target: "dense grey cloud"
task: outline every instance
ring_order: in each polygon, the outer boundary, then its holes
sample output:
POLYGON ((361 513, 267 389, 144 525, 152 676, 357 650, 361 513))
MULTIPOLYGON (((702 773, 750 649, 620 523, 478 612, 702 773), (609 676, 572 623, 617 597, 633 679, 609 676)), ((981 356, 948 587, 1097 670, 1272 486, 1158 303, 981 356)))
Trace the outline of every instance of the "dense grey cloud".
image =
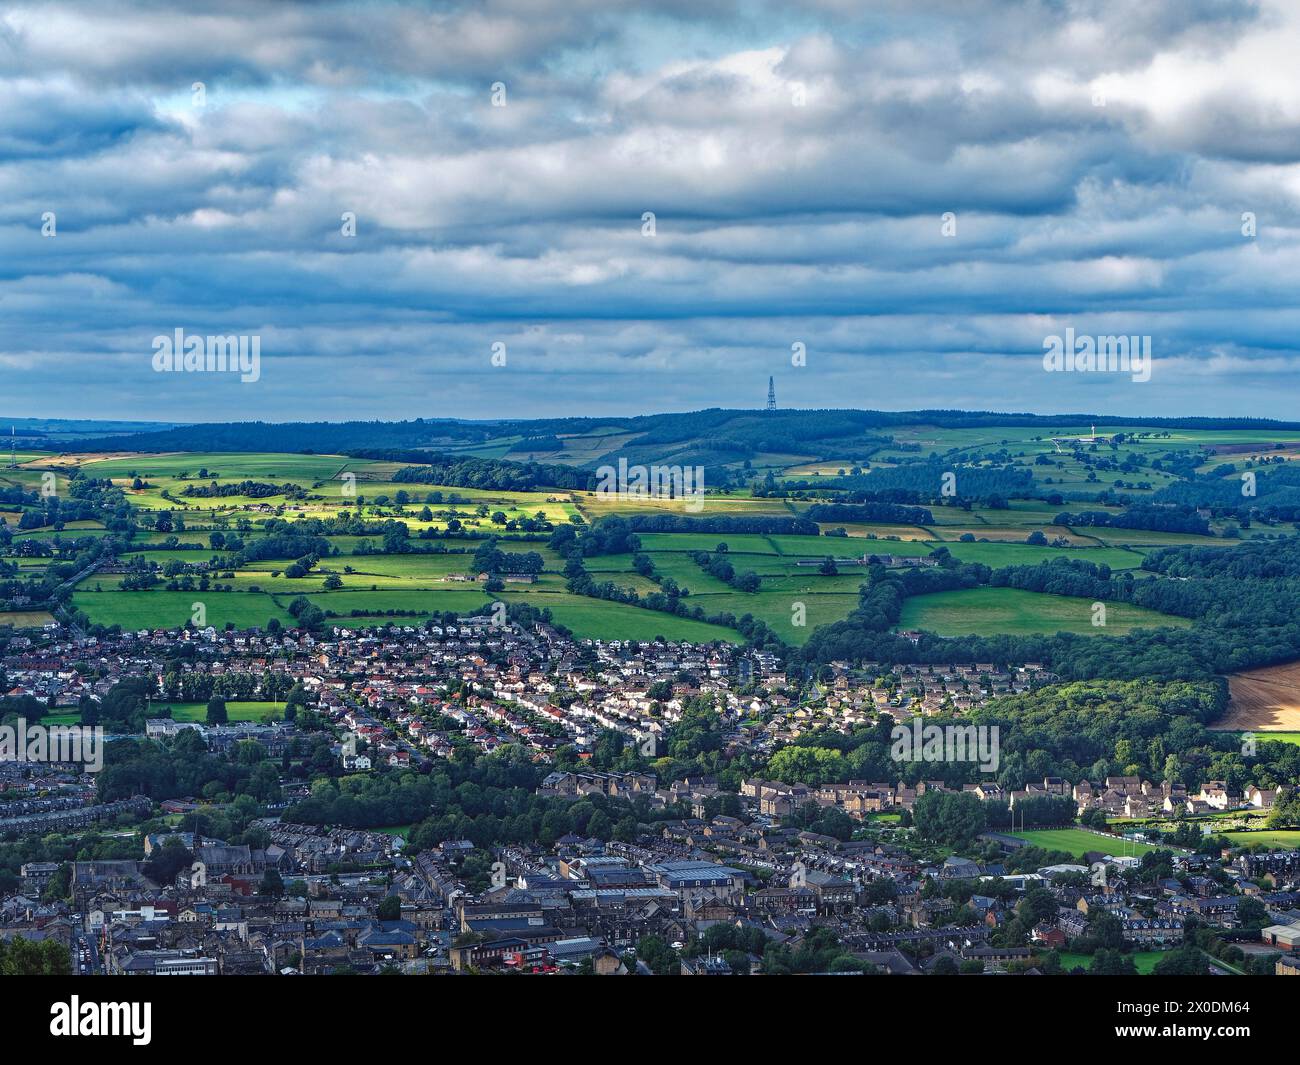
POLYGON ((1291 3, 1185 0, 1118 5, 1089 0, 645 4, 528 0, 428 4, 230 3, 193 15, 170 4, 109 2, 14 5, 0 11, 0 389, 0 413, 145 418, 517 416, 761 405, 770 373, 784 404, 1293 415, 1287 395, 1296 378, 1300 109, 1291 78, 1300 20, 1291 3), (175 330, 261 336, 263 368, 258 382, 152 372, 152 338, 175 330), (1152 336, 1157 368, 1145 384, 1121 375, 1046 374, 1040 365, 1045 336, 1076 332, 1152 336), (791 365, 793 343, 807 346, 807 366, 791 365), (491 365, 493 344, 505 344, 506 366, 491 365), (344 213, 356 214, 356 236, 342 233, 344 213))

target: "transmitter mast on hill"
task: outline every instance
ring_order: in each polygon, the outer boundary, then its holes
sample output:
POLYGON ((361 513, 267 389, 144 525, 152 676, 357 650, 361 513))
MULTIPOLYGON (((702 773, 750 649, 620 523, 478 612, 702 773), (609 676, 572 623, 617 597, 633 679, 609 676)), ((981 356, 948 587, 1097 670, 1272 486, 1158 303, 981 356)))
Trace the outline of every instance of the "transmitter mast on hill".
POLYGON ((774 386, 774 379, 770 375, 767 399, 766 410, 773 413, 776 409, 776 402, 774 386))

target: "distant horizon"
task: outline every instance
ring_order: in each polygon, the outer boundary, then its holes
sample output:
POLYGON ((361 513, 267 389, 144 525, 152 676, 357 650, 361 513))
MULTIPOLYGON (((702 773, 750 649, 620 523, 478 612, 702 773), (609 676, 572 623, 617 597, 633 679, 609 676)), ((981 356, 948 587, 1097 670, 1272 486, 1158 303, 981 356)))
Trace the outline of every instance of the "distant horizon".
MULTIPOLYGON (((894 409, 871 407, 785 407, 770 411, 763 408, 709 406, 689 409, 644 411, 634 414, 555 414, 527 417, 504 417, 484 418, 425 415, 401 418, 248 418, 244 419, 160 420, 29 415, 17 417, 0 415, 0 442, 6 426, 81 425, 132 427, 141 432, 201 426, 274 425, 331 425, 371 424, 384 425, 445 422, 472 425, 507 425, 534 422, 573 421, 603 422, 691 415, 714 411, 738 415, 769 415, 847 412, 893 416, 924 415, 970 416, 1012 420, 1021 419, 1044 420, 1066 425, 1133 425, 1150 426, 1187 421, 1240 422, 1242 428, 1267 427, 1300 430, 1300 420, 1231 414, 1198 414, 1134 416, 1122 413, 1090 412, 1052 412, 953 407, 894 409)), ((94 435, 116 435, 108 430, 95 429, 94 435)))
POLYGON ((774 375, 778 407, 1026 407, 1052 414, 1103 408, 1132 416, 1290 416, 1300 381, 1298 292, 1300 118, 1293 77, 1300 8, 1285 1, 1121 4, 973 3, 594 4, 466 4, 241 4, 181 20, 128 0, 58 0, 0 15, 0 309, 0 390, 11 404, 74 418, 221 420, 472 418, 625 417, 643 410, 762 405, 774 375), (1044 365, 1059 337, 1142 349, 1140 369, 1044 365), (181 337, 234 341, 259 361, 243 375, 189 365, 189 349, 157 347, 181 337))
MULTIPOLYGON (((422 420, 478 422, 538 421, 565 418, 624 418, 715 409, 762 412, 767 377, 753 390, 759 401, 754 406, 719 402, 716 393, 706 392, 696 400, 684 396, 674 404, 651 408, 642 405, 641 394, 665 390, 632 383, 589 397, 571 389, 569 398, 547 399, 525 382, 517 387, 531 398, 509 403, 510 413, 499 413, 503 403, 486 387, 461 393, 464 402, 435 401, 431 406, 454 407, 462 413, 429 412, 421 401, 397 389, 400 398, 377 401, 361 410, 355 404, 322 402, 319 397, 297 403, 288 399, 264 405, 238 402, 264 397, 260 384, 278 388, 272 360, 264 360, 264 379, 259 385, 241 385, 238 380, 213 382, 195 381, 208 375, 182 375, 172 381, 193 393, 193 404, 178 405, 174 399, 147 391, 136 401, 109 406, 107 415, 104 402, 95 399, 98 388, 77 388, 79 400, 48 405, 59 412, 20 416, 26 420, 71 422, 100 421, 145 424, 205 424, 378 421, 388 422, 422 420), (170 419, 156 417, 159 405, 175 410, 177 417, 170 419), (238 417, 225 411, 245 411, 250 405, 257 408, 238 417), (479 406, 489 408, 465 414, 466 406, 479 406), (220 401, 228 389, 230 401, 220 401)), ((1154 390, 1150 384, 1128 385, 1116 397, 1113 386, 1115 382, 1083 381, 1071 373, 1078 391, 1095 391, 1100 401, 1096 415, 1140 421, 1155 418, 1234 418, 1285 421, 1294 405, 1287 397, 1291 387, 1283 384, 1241 402, 1237 409, 1225 410, 1225 397, 1199 401, 1189 388, 1154 390), (1132 408, 1133 397, 1152 399, 1132 408)), ((1030 409, 992 405, 1001 398, 994 395, 968 395, 950 402, 936 401, 929 389, 891 405, 817 401, 821 388, 793 389, 777 375, 777 410, 868 410, 899 414, 917 410, 944 410, 1053 417, 1086 416, 1076 404, 1042 398, 1030 409)), ((877 390, 846 387, 829 391, 839 395, 877 390)), ((0 351, 0 379, 13 380, 3 373, 5 361, 0 351)), ((728 392, 737 391, 734 375, 727 380, 728 392)), ((5 416, 3 424, 22 419, 5 416)))

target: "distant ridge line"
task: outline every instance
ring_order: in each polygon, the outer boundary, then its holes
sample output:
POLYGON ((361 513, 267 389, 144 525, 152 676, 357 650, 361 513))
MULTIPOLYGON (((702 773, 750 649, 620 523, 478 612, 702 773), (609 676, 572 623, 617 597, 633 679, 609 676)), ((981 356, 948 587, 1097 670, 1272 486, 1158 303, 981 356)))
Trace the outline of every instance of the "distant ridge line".
POLYGON ((76 447, 92 451, 336 452, 361 448, 426 448, 451 451, 473 447, 504 436, 540 437, 560 434, 577 435, 596 427, 615 427, 646 436, 642 442, 663 445, 692 438, 721 439, 733 434, 751 435, 759 419, 769 435, 793 438, 811 444, 910 425, 944 428, 1040 428, 1046 431, 1064 427, 1131 427, 1145 430, 1300 431, 1300 422, 1250 417, 1201 416, 1140 418, 1090 413, 1037 415, 1032 413, 933 409, 886 411, 847 408, 779 409, 709 409, 629 416, 567 417, 533 419, 491 419, 427 418, 394 421, 368 420, 297 422, 240 421, 196 423, 149 431, 123 433, 114 430, 76 434, 76 447))

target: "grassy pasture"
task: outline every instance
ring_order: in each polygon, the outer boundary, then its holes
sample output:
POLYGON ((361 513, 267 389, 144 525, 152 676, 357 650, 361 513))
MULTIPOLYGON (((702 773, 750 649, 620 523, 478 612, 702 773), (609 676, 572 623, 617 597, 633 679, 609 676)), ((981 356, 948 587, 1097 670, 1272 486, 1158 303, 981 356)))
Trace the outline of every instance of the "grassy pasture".
POLYGON ((1096 535, 1097 540, 1108 546, 1175 546, 1186 545, 1220 547, 1233 547, 1240 541, 1203 536, 1192 534, 1105 528, 1089 530, 1096 535))
MULTIPOLYGON (((321 610, 345 616, 352 610, 395 611, 422 616, 437 612, 461 612, 476 609, 487 603, 489 598, 480 585, 466 584, 438 591, 396 590, 370 591, 345 589, 329 592, 320 591, 304 593, 304 597, 321 610)), ((296 596, 289 597, 278 595, 286 605, 296 596)), ((382 623, 382 618, 373 623, 382 623)))
POLYGON ((840 557, 858 557, 864 554, 893 555, 904 557, 925 557, 942 545, 952 556, 964 562, 987 564, 993 568, 1033 564, 1058 558, 1080 559, 1099 565, 1109 565, 1113 570, 1138 568, 1145 555, 1140 551, 1122 548, 1088 547, 1066 548, 1003 542, 936 542, 875 540, 865 544, 856 539, 797 537, 773 537, 784 554, 803 558, 840 557))
POLYGON ((1266 731, 1254 733, 1258 742, 1270 741, 1288 743, 1296 745, 1300 745, 1300 732, 1292 731, 1280 731, 1278 732, 1266 731))
POLYGON ((177 480, 183 472, 188 474, 192 483, 205 483, 214 479, 220 483, 247 479, 292 481, 307 487, 311 482, 336 477, 346 469, 361 471, 373 464, 337 455, 304 455, 281 453, 186 453, 147 454, 143 453, 83 462, 87 472, 98 477, 125 478, 136 476, 149 480, 177 480), (208 470, 208 475, 200 480, 197 473, 200 468, 208 470))
POLYGON ((727 594, 702 594, 692 597, 690 604, 701 606, 707 614, 730 613, 739 618, 747 614, 765 622, 785 641, 801 646, 818 626, 843 619, 859 604, 857 592, 819 593, 798 593, 770 591, 748 594, 729 590, 727 594), (801 626, 794 624, 800 613, 797 608, 800 604, 805 624, 801 626))
POLYGON ((740 644, 742 637, 731 629, 632 606, 563 593, 532 594, 506 591, 498 597, 507 602, 523 601, 536 608, 549 608, 555 620, 572 630, 578 638, 652 640, 659 636, 676 641, 685 640, 699 642, 723 641, 740 644))
POLYGON ((1257 845, 1270 848, 1289 849, 1300 847, 1300 830, 1262 830, 1256 831, 1225 832, 1225 836, 1238 846, 1252 846, 1257 845))
MULTIPOLYGON (((701 551, 712 552, 719 543, 726 543, 730 552, 741 554, 778 554, 778 549, 774 544, 780 537, 767 537, 755 534, 684 533, 638 533, 643 551, 701 551)), ((819 538, 808 537, 803 539, 815 540, 819 538)))
POLYGON ((103 591, 96 592, 79 589, 73 595, 73 605, 87 614, 93 622, 106 625, 118 624, 127 629, 179 627, 191 620, 197 602, 205 605, 207 624, 220 628, 231 622, 238 628, 263 627, 271 617, 278 618, 282 624, 292 624, 292 617, 268 595, 234 592, 103 591))
POLYGON ((1123 603, 1106 603, 1106 625, 1094 627, 1092 605, 1089 600, 1009 588, 983 587, 912 597, 904 601, 899 628, 928 630, 944 636, 990 633, 1023 634, 1069 632, 1087 635, 1121 635, 1139 627, 1186 626, 1188 621, 1123 603))

